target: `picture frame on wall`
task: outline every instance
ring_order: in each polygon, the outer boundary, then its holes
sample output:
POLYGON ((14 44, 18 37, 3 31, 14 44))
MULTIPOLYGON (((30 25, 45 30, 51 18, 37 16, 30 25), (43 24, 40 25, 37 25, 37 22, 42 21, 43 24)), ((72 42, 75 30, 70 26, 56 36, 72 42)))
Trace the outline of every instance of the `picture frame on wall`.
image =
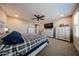
POLYGON ((60 24, 59 27, 65 27, 70 25, 68 24, 64 25, 66 24, 60 24))

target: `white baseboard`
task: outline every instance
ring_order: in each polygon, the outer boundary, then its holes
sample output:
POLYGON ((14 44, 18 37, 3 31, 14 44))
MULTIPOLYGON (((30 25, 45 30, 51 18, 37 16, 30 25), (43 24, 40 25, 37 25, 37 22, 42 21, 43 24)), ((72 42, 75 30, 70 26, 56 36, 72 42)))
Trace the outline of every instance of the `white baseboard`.
POLYGON ((75 48, 79 51, 79 47, 74 43, 75 48))

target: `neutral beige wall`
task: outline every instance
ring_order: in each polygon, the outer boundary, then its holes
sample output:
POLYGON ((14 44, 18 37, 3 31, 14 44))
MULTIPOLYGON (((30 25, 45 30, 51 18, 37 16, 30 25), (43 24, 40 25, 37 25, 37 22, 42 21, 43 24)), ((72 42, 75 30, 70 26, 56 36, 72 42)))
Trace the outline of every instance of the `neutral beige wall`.
MULTIPOLYGON (((58 27, 59 25, 63 23, 63 24, 67 25, 65 24, 69 24, 71 26, 72 17, 65 17, 67 18, 63 18, 53 22, 54 27, 58 27)), ((53 30, 54 32, 54 28, 50 29, 44 29, 44 34, 46 34, 48 36, 53 37, 54 33, 53 30)), ((51 20, 51 22, 52 22, 52 21, 51 20)))
POLYGON ((4 28, 6 27, 7 19, 7 18, 4 12, 0 9, 0 32, 4 32, 4 28))
POLYGON ((73 14, 73 18, 74 16, 79 10, 79 4, 78 6, 74 13, 73 14))
POLYGON ((6 25, 7 19, 7 17, 5 13, 0 9, 0 21, 4 23, 4 25, 6 25))
POLYGON ((67 18, 63 18, 58 20, 54 22, 54 27, 57 26, 59 26, 61 24, 66 24, 64 25, 69 24, 70 26, 71 17, 65 17, 67 18))
MULTIPOLYGON (((74 45, 77 49, 79 52, 79 38, 76 36, 75 35, 77 34, 73 33, 74 42, 74 45)), ((73 21, 76 20, 77 19, 74 19, 75 14, 79 11, 79 7, 78 7, 73 14, 73 18, 72 16, 73 21)), ((74 25, 75 25, 77 24, 74 24, 74 21, 73 24, 73 32, 75 32, 74 29, 74 25)))
MULTIPOLYGON (((8 27, 10 32, 14 31, 18 31, 24 33, 26 33, 35 34, 35 24, 31 22, 25 21, 24 20, 11 17, 8 17, 7 20, 7 27, 8 27)), ((43 25, 42 23, 38 25, 37 29, 38 33, 36 34, 41 34, 41 32, 45 31, 44 30, 44 23, 43 25)), ((43 34, 45 33, 42 33, 42 35, 43 34)))
MULTIPOLYGON (((65 40, 67 40, 71 42, 73 41, 73 38, 72 37, 74 36, 72 34, 74 33, 72 32, 72 21, 73 21, 71 16, 67 17, 58 20, 59 20, 54 22, 54 28, 56 29, 57 28, 60 26, 60 24, 69 25, 69 27, 70 29, 66 30, 69 31, 70 33, 67 32, 66 34, 65 33, 63 35, 66 35, 67 36, 66 38, 68 39, 65 39, 65 40), (70 37, 69 34, 70 34, 70 37)), ((56 35, 58 35, 61 36, 59 34, 57 34, 57 32, 56 32, 56 35)), ((60 28, 61 29, 61 28, 60 28)), ((57 37, 57 36, 56 37, 57 37)), ((64 39, 63 40, 64 40, 64 39)))
POLYGON ((27 33, 27 31, 30 32, 28 31, 32 32, 31 31, 34 33, 33 31, 35 31, 34 28, 35 28, 33 23, 28 22, 23 20, 10 17, 8 17, 7 23, 7 27, 8 27, 10 32, 13 31, 18 31, 22 33, 27 33))
POLYGON ((39 34, 41 34, 44 30, 44 24, 39 24, 37 28, 38 35, 39 34))
MULTIPOLYGON (((54 27, 57 27, 61 24, 66 24, 64 25, 69 24, 71 26, 72 17, 65 17, 67 18, 63 18, 53 22, 54 27)), ((46 34, 48 36, 53 37, 54 33, 53 30, 54 32, 54 28, 50 29, 44 29, 44 34, 46 34)), ((52 22, 52 21, 51 20, 51 22, 52 22)))

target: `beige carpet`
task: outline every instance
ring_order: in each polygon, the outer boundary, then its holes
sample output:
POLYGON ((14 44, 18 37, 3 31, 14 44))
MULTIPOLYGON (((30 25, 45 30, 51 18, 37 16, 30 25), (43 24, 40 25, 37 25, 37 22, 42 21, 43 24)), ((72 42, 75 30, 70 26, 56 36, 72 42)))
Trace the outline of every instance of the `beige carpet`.
POLYGON ((49 38, 49 42, 48 46, 44 48, 41 52, 36 55, 39 56, 79 56, 79 52, 75 49, 74 45, 71 43, 59 40, 51 38, 49 38))

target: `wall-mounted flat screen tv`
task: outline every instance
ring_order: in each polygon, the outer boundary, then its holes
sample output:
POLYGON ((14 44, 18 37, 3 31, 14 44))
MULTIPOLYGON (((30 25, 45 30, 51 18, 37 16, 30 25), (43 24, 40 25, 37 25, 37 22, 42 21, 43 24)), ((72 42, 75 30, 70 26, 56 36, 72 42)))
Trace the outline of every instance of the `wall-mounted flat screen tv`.
POLYGON ((44 28, 49 29, 53 28, 53 23, 46 23, 45 25, 44 23, 44 28))

